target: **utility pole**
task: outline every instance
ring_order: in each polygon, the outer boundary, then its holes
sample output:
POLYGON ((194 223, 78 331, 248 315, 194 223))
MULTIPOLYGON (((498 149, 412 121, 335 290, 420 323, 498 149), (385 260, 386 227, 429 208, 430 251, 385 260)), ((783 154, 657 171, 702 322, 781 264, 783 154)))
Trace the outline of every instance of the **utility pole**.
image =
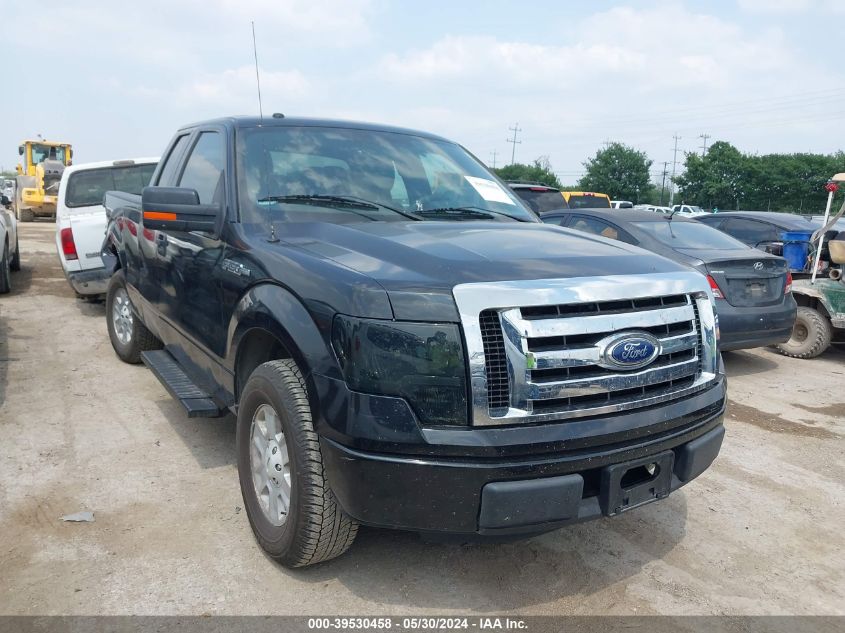
POLYGON ((703 143, 701 147, 702 149, 702 157, 704 157, 706 153, 707 149, 707 140, 712 136, 710 135, 705 133, 698 136, 703 139, 703 143))
POLYGON ((673 206, 674 194, 674 180, 676 173, 678 142, 681 138, 677 133, 673 137, 674 141, 673 158, 673 166, 670 184, 670 190, 669 207, 673 206))
POLYGON ((514 164, 515 160, 515 148, 517 144, 521 144, 521 141, 518 141, 517 138, 518 133, 522 131, 517 122, 513 128, 508 128, 513 134, 513 138, 507 139, 507 142, 512 143, 512 157, 511 164, 514 164))
POLYGON ((492 160, 492 168, 495 169, 496 167, 496 163, 497 153, 496 149, 491 152, 492 160))
POLYGON ((663 201, 665 190, 665 181, 668 171, 668 167, 669 161, 663 161, 664 168, 662 174, 661 194, 660 199, 660 206, 663 206, 663 201))

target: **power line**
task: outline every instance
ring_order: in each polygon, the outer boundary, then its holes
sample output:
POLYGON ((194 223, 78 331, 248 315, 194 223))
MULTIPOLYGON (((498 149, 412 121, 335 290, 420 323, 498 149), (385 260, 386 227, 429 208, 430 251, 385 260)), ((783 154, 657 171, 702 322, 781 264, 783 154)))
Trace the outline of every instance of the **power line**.
POLYGON ((522 131, 517 122, 513 128, 508 128, 513 134, 513 139, 507 139, 507 142, 512 143, 512 157, 511 164, 514 164, 515 160, 515 149, 517 144, 521 144, 523 141, 517 141, 517 137, 518 133, 522 131))
POLYGON ((711 136, 711 135, 704 133, 705 134, 700 134, 699 137, 703 139, 703 144, 701 145, 702 153, 702 159, 705 155, 707 150, 707 141, 711 136))

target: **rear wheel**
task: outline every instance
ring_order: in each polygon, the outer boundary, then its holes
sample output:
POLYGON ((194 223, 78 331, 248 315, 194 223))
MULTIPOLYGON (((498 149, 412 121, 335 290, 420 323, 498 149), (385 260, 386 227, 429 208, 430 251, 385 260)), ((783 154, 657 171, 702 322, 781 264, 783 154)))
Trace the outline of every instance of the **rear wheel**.
POLYGON ((113 347, 118 357, 125 362, 132 364, 138 364, 141 360, 141 352, 161 348, 161 343, 144 325, 136 315, 128 295, 123 274, 119 272, 112 276, 108 289, 106 300, 106 309, 108 333, 113 347))
POLYGON ((16 234, 15 252, 10 262, 10 269, 16 272, 20 270, 21 266, 20 259, 20 255, 19 240, 16 234))
POLYGON ((30 209, 19 209, 19 215, 18 219, 22 222, 32 222, 34 219, 34 212, 30 209))
POLYGON ((2 261, 0 261, 0 294, 5 294, 9 293, 11 289, 9 248, 7 243, 4 242, 2 254, 2 261))
POLYGON ((817 357, 830 346, 832 337, 832 329, 829 320, 820 312, 814 308, 799 306, 791 338, 785 343, 777 345, 778 350, 783 354, 795 358, 808 359, 817 357))
POLYGON ((314 430, 305 382, 299 369, 292 359, 267 362, 258 367, 248 379, 240 399, 236 434, 239 480, 246 510, 252 528, 261 547, 273 558, 288 567, 301 567, 331 559, 345 552, 351 545, 357 533, 357 523, 340 508, 328 483, 323 465, 318 436, 314 430))

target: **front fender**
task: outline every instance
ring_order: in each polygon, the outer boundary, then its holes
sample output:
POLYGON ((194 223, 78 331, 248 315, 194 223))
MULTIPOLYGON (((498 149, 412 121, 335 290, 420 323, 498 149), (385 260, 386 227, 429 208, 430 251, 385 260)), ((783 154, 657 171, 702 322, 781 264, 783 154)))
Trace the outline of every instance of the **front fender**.
POLYGON ((234 373, 238 355, 238 349, 246 334, 251 330, 257 328, 265 330, 277 338, 285 346, 306 376, 317 373, 340 378, 339 367, 330 346, 330 341, 333 312, 328 310, 308 309, 299 298, 288 290, 276 284, 265 283, 253 287, 240 299, 230 321, 228 329, 228 344, 226 357, 231 364, 230 368, 234 373))

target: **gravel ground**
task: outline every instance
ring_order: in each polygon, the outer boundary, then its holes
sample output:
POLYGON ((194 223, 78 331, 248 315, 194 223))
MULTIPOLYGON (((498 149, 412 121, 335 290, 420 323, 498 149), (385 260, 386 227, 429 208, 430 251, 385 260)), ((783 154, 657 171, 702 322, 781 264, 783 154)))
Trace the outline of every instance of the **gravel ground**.
POLYGON ((845 548, 843 542, 845 487, 845 352, 836 349, 811 362, 784 358, 767 349, 725 354, 731 395, 726 440, 716 464, 698 480, 667 498, 616 518, 587 523, 513 544, 460 546, 425 543, 413 534, 363 528, 354 547, 340 559, 307 570, 287 571, 264 556, 254 541, 242 505, 236 475, 233 419, 189 420, 147 369, 123 364, 114 355, 107 336, 103 305, 76 300, 58 265, 51 223, 21 224, 22 271, 12 274, 13 292, 0 302, 0 614, 418 614, 422 613, 617 614, 845 614, 845 548), (64 523, 60 516, 84 510, 94 511, 95 523, 64 523))

